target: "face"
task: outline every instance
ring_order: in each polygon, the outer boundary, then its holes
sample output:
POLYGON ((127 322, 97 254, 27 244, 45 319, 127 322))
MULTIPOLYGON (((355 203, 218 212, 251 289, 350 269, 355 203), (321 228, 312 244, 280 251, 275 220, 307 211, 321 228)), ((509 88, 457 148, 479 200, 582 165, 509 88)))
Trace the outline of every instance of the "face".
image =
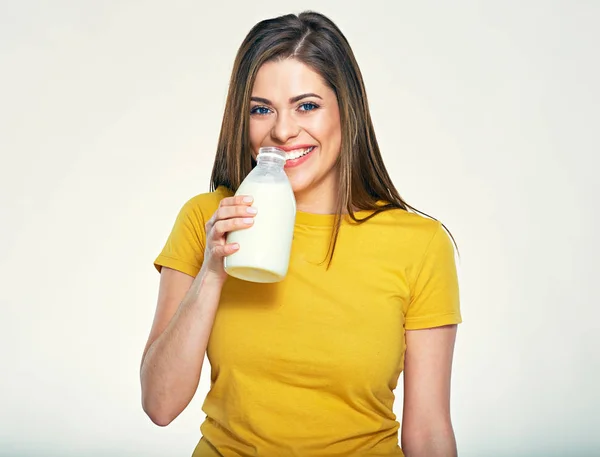
POLYGON ((285 150, 288 157, 285 169, 296 195, 309 195, 313 193, 328 194, 335 192, 337 181, 336 161, 340 153, 341 141, 341 130, 338 104, 334 91, 326 85, 320 75, 301 62, 293 59, 287 59, 266 63, 259 69, 252 92, 250 111, 249 133, 252 151, 255 158, 260 147, 269 146, 276 146, 285 150))

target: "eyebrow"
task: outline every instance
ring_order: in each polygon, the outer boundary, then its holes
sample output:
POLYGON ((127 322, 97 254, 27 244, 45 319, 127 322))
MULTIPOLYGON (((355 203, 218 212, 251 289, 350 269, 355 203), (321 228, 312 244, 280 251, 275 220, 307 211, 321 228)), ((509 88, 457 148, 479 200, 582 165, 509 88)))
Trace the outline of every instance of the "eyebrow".
MULTIPOLYGON (((307 93, 296 96, 295 96, 289 99, 289 103, 292 104, 297 102, 305 98, 312 97, 318 98, 322 100, 322 97, 314 93, 307 93)), ((251 97, 251 101, 252 101, 269 105, 273 105, 271 101, 265 98, 259 97, 253 97, 255 96, 251 97)))

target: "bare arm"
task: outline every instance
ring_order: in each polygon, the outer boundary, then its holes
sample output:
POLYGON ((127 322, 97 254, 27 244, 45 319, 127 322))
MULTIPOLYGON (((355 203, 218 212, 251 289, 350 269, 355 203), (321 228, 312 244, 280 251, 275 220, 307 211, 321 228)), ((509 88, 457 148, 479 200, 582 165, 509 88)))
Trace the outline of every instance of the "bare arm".
POLYGON ((159 297, 154 323, 145 349, 141 367, 142 403, 144 410, 155 424, 165 427, 182 412, 192 399, 198 385, 205 353, 219 301, 223 281, 202 271, 195 279, 183 273, 163 267, 161 274, 159 297))
POLYGON ((457 329, 456 324, 437 328, 406 331, 406 351, 404 375, 404 405, 402 427, 402 449, 407 457, 457 457, 456 442, 450 416, 450 384, 453 354, 457 329))
POLYGON ((244 201, 243 196, 224 198, 218 209, 206 225, 206 246, 202 268, 195 278, 184 273, 163 267, 161 273, 158 301, 153 324, 142 358, 140 373, 143 409, 153 422, 161 426, 166 426, 182 412, 192 399, 199 383, 203 361, 217 310, 223 285, 227 277, 223 267, 223 258, 238 250, 238 245, 226 243, 226 233, 245 228, 252 224, 243 218, 253 217, 255 213, 248 213, 247 209, 251 202, 244 201))

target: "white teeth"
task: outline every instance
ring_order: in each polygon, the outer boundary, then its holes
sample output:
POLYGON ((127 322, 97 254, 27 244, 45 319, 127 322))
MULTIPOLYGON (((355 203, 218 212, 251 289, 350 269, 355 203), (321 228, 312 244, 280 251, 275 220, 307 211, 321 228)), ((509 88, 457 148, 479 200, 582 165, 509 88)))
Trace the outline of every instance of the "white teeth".
POLYGON ((308 147, 310 148, 299 149, 286 153, 286 159, 289 160, 293 160, 301 157, 307 154, 312 151, 315 147, 308 147))

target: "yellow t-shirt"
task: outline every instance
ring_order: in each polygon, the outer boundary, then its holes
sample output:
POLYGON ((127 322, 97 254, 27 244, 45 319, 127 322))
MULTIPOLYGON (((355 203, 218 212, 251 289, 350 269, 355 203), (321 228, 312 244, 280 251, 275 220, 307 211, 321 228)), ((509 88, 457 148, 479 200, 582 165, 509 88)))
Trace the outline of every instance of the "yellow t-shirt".
MULTIPOLYGON (((334 216, 297 212, 288 276, 282 282, 271 284, 250 283, 229 277, 224 286, 207 350, 211 366, 211 388, 202 406, 207 417, 201 426, 202 437, 193 456, 232 456, 306 457, 327 456, 403 456, 398 441, 399 424, 393 411, 394 393, 404 363, 405 331, 460 323, 459 294, 453 246, 440 223, 403 210, 389 210, 360 225, 345 221, 341 228, 332 264, 327 271, 325 262, 334 216)), ((220 188, 214 192, 198 195, 183 206, 163 250, 155 261, 156 269, 165 266, 196 276, 201 268, 205 238, 204 227, 223 197, 231 195, 230 191, 220 188)))

